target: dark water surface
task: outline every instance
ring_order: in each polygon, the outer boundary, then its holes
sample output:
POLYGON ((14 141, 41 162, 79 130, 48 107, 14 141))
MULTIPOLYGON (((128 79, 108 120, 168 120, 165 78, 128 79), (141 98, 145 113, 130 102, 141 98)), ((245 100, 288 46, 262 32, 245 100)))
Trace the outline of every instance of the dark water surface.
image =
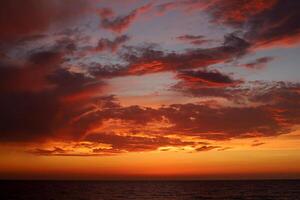
POLYGON ((7 200, 22 199, 31 200, 100 200, 104 199, 111 200, 117 200, 121 199, 132 200, 140 200, 156 199, 163 200, 167 199, 178 200, 192 199, 211 200, 273 200, 300 200, 300 181, 279 181, 275 181, 0 181, 0 200, 7 200))

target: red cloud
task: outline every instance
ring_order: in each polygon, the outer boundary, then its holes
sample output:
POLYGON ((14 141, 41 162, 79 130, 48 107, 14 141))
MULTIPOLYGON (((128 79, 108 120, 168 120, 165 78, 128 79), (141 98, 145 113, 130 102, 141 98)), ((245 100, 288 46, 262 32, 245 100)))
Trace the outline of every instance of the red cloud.
POLYGON ((211 5, 207 8, 207 11, 212 13, 214 21, 220 23, 225 23, 233 25, 239 25, 247 21, 252 17, 262 12, 272 8, 277 2, 277 0, 269 0, 265 1, 259 0, 245 0, 247 1, 233 0, 228 1, 226 0, 217 0, 211 5))
POLYGON ((221 73, 215 70, 213 71, 201 70, 197 70, 199 71, 183 71, 178 73, 177 77, 183 81, 185 83, 182 83, 186 85, 189 87, 202 87, 224 87, 233 86, 241 83, 241 81, 235 80, 233 79, 229 76, 221 73))
POLYGON ((204 1, 200 1, 186 0, 188 1, 173 2, 162 4, 157 6, 158 12, 165 12, 171 9, 182 9, 187 12, 196 11, 203 11, 208 13, 211 15, 213 23, 222 24, 241 29, 245 32, 245 39, 252 42, 251 43, 256 47, 289 46, 298 44, 300 40, 299 29, 299 14, 300 4, 298 1, 290 0, 269 0, 265 1, 261 0, 224 0, 204 1))
POLYGON ((103 8, 98 10, 98 14, 99 14, 101 18, 106 18, 111 17, 115 15, 113 11, 111 10, 113 9, 107 8, 103 8))
POLYGON ((245 31, 245 39, 251 42, 254 47, 287 46, 298 44, 300 40, 300 27, 298 22, 300 18, 299 9, 300 9, 300 5, 299 1, 273 0, 268 1, 252 0, 241 1, 237 0, 228 1, 224 0, 218 0, 205 10, 211 14, 214 23, 222 23, 231 26, 240 28, 245 31))
POLYGON ((229 61, 246 53, 249 45, 246 41, 238 37, 233 34, 230 34, 225 36, 224 42, 222 46, 215 47, 211 48, 201 48, 189 50, 181 54, 173 52, 171 53, 166 53, 162 51, 153 49, 152 47, 138 48, 128 47, 126 52, 122 55, 122 58, 129 62, 128 70, 130 74, 138 74, 153 73, 163 71, 175 71, 185 69, 189 69, 201 67, 203 68, 210 65, 224 62, 229 61))

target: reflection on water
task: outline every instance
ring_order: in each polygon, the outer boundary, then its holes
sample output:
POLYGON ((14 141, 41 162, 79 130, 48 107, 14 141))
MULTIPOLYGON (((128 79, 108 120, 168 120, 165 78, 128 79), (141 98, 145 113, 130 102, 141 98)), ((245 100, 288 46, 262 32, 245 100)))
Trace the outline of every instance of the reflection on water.
POLYGON ((151 199, 163 200, 167 199, 178 200, 192 199, 215 200, 215 199, 222 200, 270 200, 295 200, 300 199, 300 181, 1 181, 0 188, 1 199, 18 200, 18 199, 35 200, 100 200, 104 199, 111 200, 115 200, 124 199, 129 200, 133 199, 135 200, 140 199, 144 200, 151 199))

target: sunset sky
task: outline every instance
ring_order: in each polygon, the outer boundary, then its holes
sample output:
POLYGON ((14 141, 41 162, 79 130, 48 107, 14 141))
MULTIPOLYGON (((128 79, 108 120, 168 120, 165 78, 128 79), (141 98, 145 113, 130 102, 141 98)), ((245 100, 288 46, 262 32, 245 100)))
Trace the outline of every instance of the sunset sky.
POLYGON ((0 0, 0 179, 121 179, 150 178, 190 179, 241 178, 300 178, 300 1, 296 0, 0 0))

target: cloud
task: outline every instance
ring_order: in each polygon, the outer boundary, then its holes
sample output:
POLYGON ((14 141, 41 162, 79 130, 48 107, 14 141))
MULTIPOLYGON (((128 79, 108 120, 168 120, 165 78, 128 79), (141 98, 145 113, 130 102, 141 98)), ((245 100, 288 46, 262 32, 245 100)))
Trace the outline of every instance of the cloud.
POLYGON ((49 51, 43 51, 30 54, 28 60, 23 64, 16 64, 8 62, 4 62, 0 63, 0 91, 39 91, 51 87, 51 85, 44 79, 48 74, 55 70, 58 65, 63 61, 64 53, 62 52, 56 52, 51 50, 49 51))
POLYGON ((101 18, 106 18, 113 17, 115 14, 112 9, 108 8, 100 8, 102 9, 98 9, 98 13, 101 18))
POLYGON ((212 40, 205 39, 205 36, 199 35, 195 36, 197 35, 181 35, 183 36, 178 36, 177 39, 181 41, 187 42, 194 45, 202 45, 202 44, 210 42, 212 40))
POLYGON ((39 148, 31 149, 25 152, 39 156, 73 156, 71 157, 78 156, 82 157, 93 156, 114 156, 114 155, 122 153, 122 152, 116 150, 103 148, 97 148, 93 149, 89 152, 81 152, 76 149, 65 149, 57 147, 52 147, 54 148, 39 148))
MULTIPOLYGON (((127 35, 119 35, 113 39, 100 39, 96 45, 86 44, 92 38, 76 28, 69 29, 57 35, 47 35, 48 28, 62 25, 67 28, 69 23, 83 14, 89 3, 79 0, 70 5, 63 1, 30 0, 26 2, 15 0, 0 2, 3 15, 0 19, 0 25, 3 30, 0 34, 0 42, 5 41, 8 45, 17 44, 18 49, 1 45, 0 78, 0 142, 41 142, 50 140, 67 142, 90 142, 94 144, 88 147, 89 153, 84 154, 56 145, 51 148, 37 148, 31 152, 40 155, 113 155, 125 152, 137 152, 158 150, 162 147, 166 149, 189 147, 198 151, 204 151, 214 149, 222 151, 230 148, 216 146, 212 144, 199 143, 200 140, 226 140, 234 138, 266 137, 289 133, 295 126, 300 124, 300 93, 299 84, 280 82, 245 82, 221 71, 211 69, 212 65, 232 62, 246 55, 257 47, 285 43, 291 40, 297 41, 299 33, 297 9, 300 5, 295 1, 288 1, 284 5, 281 0, 268 2, 260 1, 192 1, 170 2, 157 8, 164 12, 170 9, 199 10, 209 12, 213 19, 212 23, 220 23, 239 31, 225 35, 223 43, 212 47, 204 48, 196 47, 180 51, 169 51, 163 50, 154 45, 130 46, 123 45, 130 39, 127 35), (176 94, 209 99, 208 104, 196 103, 172 104, 160 107, 144 107, 140 105, 125 106, 118 102, 117 96, 110 95, 104 90, 108 79, 123 76, 151 74, 158 72, 172 72, 179 82, 170 89, 181 93, 176 94), (86 55, 89 49, 104 51, 112 56, 108 58, 86 55), (9 13, 13 16, 11 21, 1 19, 9 13), (219 97, 226 101, 226 104, 219 104, 219 97), (195 140, 187 140, 192 136, 195 140), (104 147, 98 143, 105 143, 104 147), (209 10, 213 4, 215 7, 209 10)), ((102 27, 121 34, 143 13, 154 7, 150 3, 134 10, 125 16, 118 16, 109 8, 98 9, 102 27)), ((197 46, 208 41, 204 36, 187 34, 176 38, 197 46)), ((273 59, 272 57, 261 57, 242 66, 250 68, 261 68, 273 59)))
POLYGON ((172 147, 181 146, 193 145, 196 143, 194 142, 186 142, 182 141, 179 139, 175 139, 169 138, 162 136, 150 137, 132 136, 128 136, 116 135, 112 133, 94 133, 89 135, 85 138, 87 141, 98 142, 108 144, 110 144, 112 149, 122 152, 123 151, 129 152, 144 151, 151 151, 156 150, 160 147, 169 146, 174 146, 172 147))
MULTIPOLYGON (((181 116, 178 112, 176 117, 188 119, 182 122, 184 126, 190 126, 188 130, 193 130, 191 122, 207 124, 206 128, 210 124, 214 130, 211 129, 201 130, 195 127, 199 132, 212 132, 217 133, 219 129, 214 129, 220 125, 225 126, 221 129, 228 133, 232 131, 230 129, 224 130, 225 127, 231 127, 226 121, 229 120, 228 122, 238 120, 243 124, 241 127, 237 124, 232 126, 236 126, 233 135, 245 132, 237 137, 249 137, 252 135, 261 134, 265 135, 280 134, 286 133, 293 129, 294 125, 299 124, 299 119, 296 113, 299 113, 298 106, 299 108, 298 102, 299 94, 296 88, 298 88, 297 84, 277 83, 258 83, 258 85, 251 89, 245 89, 229 90, 226 88, 198 88, 196 89, 186 88, 186 92, 190 92, 190 94, 200 96, 214 96, 226 98, 226 99, 235 101, 244 106, 240 108, 238 107, 213 107, 209 108, 209 106, 205 105, 209 110, 203 112, 206 113, 222 113, 226 118, 218 120, 219 115, 215 114, 212 118, 210 122, 209 118, 210 114, 208 114, 198 121, 199 116, 181 116), (257 117, 262 117, 257 121, 261 120, 262 124, 253 125, 257 122, 251 121, 253 116, 253 120, 257 117), (259 106, 250 107, 245 105, 249 104, 258 104, 259 106), (240 116, 239 119, 233 119, 234 116, 240 116), (243 116, 247 116, 244 124, 243 116), (191 117, 194 120, 187 120, 191 117)), ((189 109, 194 111, 198 114, 202 112, 196 110, 198 106, 190 105, 189 109)), ((223 134, 219 134, 220 138, 224 136, 223 134)), ((176 125, 181 123, 172 122, 176 125)), ((214 133, 209 136, 213 137, 214 133)), ((185 129, 181 127, 177 129, 185 129)))
POLYGON ((233 138, 263 136, 273 136, 279 134, 281 134, 286 131, 284 127, 280 126, 270 113, 266 111, 263 107, 246 107, 240 108, 236 107, 220 108, 212 108, 205 106, 189 104, 184 105, 175 105, 165 109, 165 115, 174 126, 170 129, 178 133, 183 132, 181 134, 197 136, 204 139, 221 140, 233 138), (240 121, 237 125, 236 121, 240 121))
POLYGON ((40 51, 29 53, 24 62, 16 63, 4 62, 0 64, 0 107, 2 111, 0 114, 0 118, 4 123, 0 125, 1 134, 0 141, 27 141, 43 139, 58 135, 62 132, 68 133, 73 132, 75 135, 80 133, 89 126, 83 122, 77 127, 70 126, 70 122, 76 117, 86 110, 88 105, 93 98, 97 98, 101 93, 101 89, 104 84, 103 82, 90 77, 83 73, 72 72, 62 66, 67 55, 63 49, 40 51))
POLYGON ((130 39, 127 35, 122 35, 117 37, 113 40, 105 39, 100 39, 98 42, 96 49, 96 51, 103 51, 107 50, 113 52, 115 52, 119 47, 130 39))
POLYGON ((204 1, 200 1, 186 0, 188 1, 170 2, 158 5, 156 6, 158 13, 164 13, 170 10, 179 9, 187 13, 197 12, 202 11, 208 13, 211 17, 211 22, 218 25, 223 24, 244 32, 244 39, 251 43, 254 47, 258 47, 262 48, 276 46, 289 46, 298 44, 300 40, 299 33, 299 14, 298 9, 299 11, 300 4, 298 1, 288 0, 271 0, 267 1, 255 0, 248 0, 244 1, 234 0, 229 1, 225 0, 204 1))
POLYGON ((300 42, 300 26, 298 22, 300 18, 299 10, 300 8, 300 2, 291 0, 289 1, 279 0, 272 8, 265 11, 249 19, 248 24, 249 28, 247 34, 246 32, 246 37, 255 42, 256 46, 261 47, 265 47, 277 45, 282 46, 294 45, 300 42))
POLYGON ((254 141, 255 142, 250 145, 253 147, 260 146, 266 144, 264 142, 254 141))
MULTIPOLYGON (((169 133, 176 133, 180 135, 188 135, 197 136, 204 139, 223 140, 223 139, 238 138, 261 136, 272 136, 287 133, 292 129, 295 124, 299 124, 299 118, 295 116, 300 112, 297 110, 299 94, 290 89, 289 94, 294 96, 293 100, 288 99, 275 88, 268 90, 264 95, 274 95, 273 99, 279 100, 270 104, 266 103, 258 106, 228 107, 210 107, 205 105, 193 104, 176 104, 155 109, 151 108, 142 108, 138 106, 120 107, 97 112, 97 116, 103 120, 108 119, 122 120, 133 125, 132 129, 126 125, 129 129, 127 133, 134 130, 138 132, 149 126, 149 123, 156 123, 160 121, 166 121, 169 126, 164 126, 153 132, 153 134, 160 133, 166 135, 169 133)), ((252 98, 252 102, 263 102, 262 98, 252 98)), ((263 94, 252 94, 257 97, 263 94)), ((150 133, 151 129, 147 131, 150 133)))
POLYGON ((228 62, 245 54, 249 48, 249 44, 244 40, 240 38, 234 33, 225 35, 223 44, 220 46, 209 48, 201 48, 191 49, 186 51, 182 53, 171 52, 166 52, 156 49, 151 46, 147 47, 127 47, 121 56, 124 60, 128 62, 128 73, 131 74, 141 75, 142 74, 159 72, 166 71, 174 71, 186 69, 200 68, 198 67, 204 68, 214 64, 228 62))
POLYGON ((247 95, 249 88, 243 87, 244 81, 239 79, 235 79, 230 75, 222 73, 216 70, 211 70, 204 69, 200 70, 196 70, 190 71, 186 70, 177 72, 176 78, 180 81, 170 87, 170 89, 181 93, 188 96, 199 97, 221 97, 234 102, 239 103, 239 101, 243 102, 244 98, 242 97, 247 95))
POLYGON ((175 9, 178 5, 174 2, 169 2, 161 4, 160 4, 156 6, 156 8, 159 14, 162 14, 170 10, 175 9))
POLYGON ((133 21, 137 19, 138 16, 148 11, 152 6, 151 4, 147 4, 145 5, 140 7, 132 11, 127 15, 123 16, 118 16, 111 19, 107 18, 112 16, 112 12, 111 12, 108 10, 102 10, 99 14, 102 19, 101 20, 101 27, 105 29, 108 29, 115 32, 120 33, 127 29, 133 22, 133 21))
POLYGON ((58 147, 53 147, 55 148, 51 150, 47 149, 43 149, 37 148, 31 151, 28 152, 31 153, 38 155, 45 155, 43 156, 47 155, 45 156, 54 155, 61 155, 66 153, 67 152, 63 149, 58 147))
POLYGON ((166 12, 177 9, 182 10, 187 14, 189 14, 193 12, 196 12, 207 9, 210 5, 212 5, 217 1, 215 0, 204 0, 200 1, 190 0, 186 0, 182 1, 174 1, 160 4, 156 5, 157 12, 160 14, 166 13, 166 12))
POLYGON ((190 87, 200 87, 198 86, 207 87, 222 87, 233 86, 242 83, 240 80, 235 80, 231 77, 227 75, 223 74, 216 70, 210 70, 212 71, 204 70, 199 70, 195 71, 182 71, 177 74, 177 78, 181 79, 183 82, 181 83, 187 85, 190 87))
POLYGON ((298 22, 300 17, 299 11, 300 5, 299 1, 287 0, 272 0, 268 1, 252 0, 244 1, 232 0, 234 1, 219 0, 214 3, 205 10, 211 14, 214 23, 222 23, 244 31, 246 40, 252 43, 254 47, 286 46, 298 44, 300 40, 299 34, 300 27, 298 22))
POLYGON ((1 12, 0 21, 0 42, 7 42, 29 36, 41 33, 45 31, 52 25, 64 24, 65 27, 67 23, 73 21, 86 12, 90 5, 91 1, 75 0, 71 4, 66 0, 28 0, 24 1, 20 0, 5 0, 0 2, 0 14, 1 12))
MULTIPOLYGON (((91 146, 88 150, 92 151, 86 155, 111 155, 119 153, 130 152, 152 151, 164 147, 179 147, 190 146, 200 151, 223 148, 214 145, 199 143, 199 140, 225 140, 236 138, 269 137, 288 133, 292 131, 294 126, 300 124, 299 86, 292 84, 283 83, 264 85, 260 82, 260 87, 265 89, 254 88, 252 93, 248 91, 247 101, 251 101, 254 105, 232 106, 210 106, 199 104, 176 104, 154 108, 142 107, 137 105, 133 106, 121 106, 114 96, 89 96, 78 101, 70 101, 66 103, 61 100, 64 95, 78 91, 66 89, 61 86, 70 84, 77 88, 76 84, 63 78, 61 83, 58 79, 52 79, 53 83, 57 83, 57 87, 53 90, 33 93, 1 93, 0 100, 0 118, 2 122, 0 126, 1 134, 0 138, 1 142, 15 141, 23 142, 49 139, 67 142, 77 141, 108 145, 109 148, 91 146), (198 140, 184 140, 189 136, 195 136, 198 140)), ((82 155, 75 151, 61 153, 54 149, 44 149, 50 152, 39 149, 34 153, 46 155, 82 155)), ((78 82, 89 83, 89 80, 79 78, 78 82)), ((59 146, 54 146, 66 150, 59 146)))
POLYGON ((1 92, 0 97, 0 107, 2 112, 0 114, 0 118, 2 122, 0 126, 1 133, 0 138, 1 141, 28 141, 47 136, 53 136, 52 133, 55 132, 56 122, 55 118, 57 113, 59 113, 60 106, 56 98, 55 100, 51 94, 52 93, 45 92, 41 93, 23 92, 14 93, 10 92, 1 92))
POLYGON ((220 146, 204 146, 200 147, 196 149, 195 150, 199 152, 203 152, 212 150, 218 148, 220 148, 220 146))
POLYGON ((234 0, 229 1, 223 0, 215 0, 211 5, 207 7, 207 11, 211 13, 213 16, 214 23, 223 23, 235 26, 239 26, 244 23, 250 18, 273 7, 276 4, 277 0, 270 0, 266 1, 256 0, 248 0, 244 1, 234 0))
POLYGON ((259 69, 263 68, 270 62, 274 60, 274 57, 260 57, 262 58, 257 58, 257 59, 251 62, 247 63, 242 66, 245 66, 246 68, 255 69, 259 69))
POLYGON ((299 83, 292 83, 279 82, 271 84, 265 84, 259 89, 262 91, 248 98, 252 101, 260 103, 268 104, 266 107, 273 115, 280 124, 284 126, 292 126, 300 123, 300 119, 298 114, 300 111, 299 103, 300 98, 299 91, 299 83))
POLYGON ((231 147, 223 147, 216 150, 219 151, 225 151, 233 148, 231 147))
MULTIPOLYGON (((228 62, 247 53, 250 44, 235 34, 230 34, 225 36, 223 44, 218 47, 189 49, 181 53, 173 52, 167 52, 150 47, 125 47, 120 55, 127 63, 123 65, 119 64, 114 66, 92 64, 83 72, 72 71, 66 64, 72 52, 66 47, 69 42, 62 43, 46 50, 37 49, 33 51, 28 51, 24 60, 21 64, 2 61, 0 68, 1 74, 0 107, 2 111, 0 115, 1 124, 0 129, 1 133, 0 140, 4 142, 11 141, 34 141, 52 138, 57 139, 79 140, 105 124, 107 120, 119 120, 127 126, 121 128, 126 134, 122 135, 128 143, 138 141, 142 142, 140 148, 151 149, 158 148, 149 141, 139 136, 128 135, 131 133, 147 132, 156 139, 154 141, 162 145, 165 137, 172 133, 182 136, 196 136, 203 139, 220 140, 243 137, 266 136, 273 136, 289 132, 294 124, 299 124, 299 118, 297 118, 299 93, 295 92, 297 86, 281 84, 275 88, 274 84, 264 89, 265 93, 254 92, 248 89, 238 87, 242 82, 218 71, 205 69, 210 65, 219 63, 228 62), (251 106, 245 103, 240 107, 205 106, 198 104, 180 104, 167 106, 154 109, 137 105, 125 107, 120 105, 114 96, 103 97, 104 94, 102 90, 105 85, 105 79, 119 76, 138 75, 172 70, 183 83, 178 89, 183 92, 187 92, 195 96, 221 96, 228 99, 234 98, 259 104, 259 106, 251 106), (279 102, 267 103, 269 97, 279 102), (153 124, 158 123, 158 128, 153 128, 153 124)), ((176 146, 176 140, 171 140, 164 143, 176 146)), ((120 136, 116 129, 111 135, 120 136)), ((130 151, 130 147, 124 146, 123 150, 130 151)), ((112 131, 105 131, 106 135, 112 131)))

